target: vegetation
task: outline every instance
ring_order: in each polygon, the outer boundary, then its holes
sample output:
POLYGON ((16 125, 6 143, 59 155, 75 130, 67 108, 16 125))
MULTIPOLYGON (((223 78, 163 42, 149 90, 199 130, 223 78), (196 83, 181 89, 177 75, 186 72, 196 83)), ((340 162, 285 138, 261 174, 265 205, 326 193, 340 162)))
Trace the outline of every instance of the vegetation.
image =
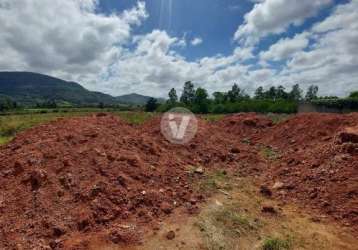
POLYGON ((145 109, 146 112, 153 112, 158 108, 158 104, 156 99, 154 98, 150 98, 146 104, 145 109))
POLYGON ((164 112, 176 107, 184 107, 189 109, 195 113, 205 114, 209 113, 216 114, 222 114, 244 112, 273 113, 280 113, 284 114, 297 113, 299 102, 309 102, 318 105, 323 105, 330 107, 354 109, 358 109, 358 92, 352 92, 349 98, 340 99, 337 97, 318 97, 318 86, 310 85, 304 97, 302 90, 298 84, 293 85, 292 89, 288 91, 281 85, 277 87, 273 86, 266 90, 261 86, 256 89, 253 97, 251 97, 235 83, 228 92, 214 92, 211 99, 208 93, 204 88, 195 88, 193 83, 189 81, 184 84, 183 92, 179 100, 175 88, 171 89, 169 93, 169 98, 167 102, 160 105, 156 110, 160 112, 164 112))
POLYGON ((180 98, 180 102, 176 101, 178 100, 175 89, 171 89, 169 93, 169 100, 158 107, 157 111, 164 112, 176 107, 184 107, 189 109, 195 113, 205 114, 209 113, 216 114, 221 114, 242 112, 279 113, 296 113, 298 105, 297 101, 302 99, 301 91, 298 85, 295 86, 290 93, 285 92, 284 87, 272 87, 266 91, 260 86, 255 93, 255 97, 252 98, 239 88, 237 84, 233 85, 231 90, 227 92, 217 92, 213 93, 213 99, 209 98, 208 92, 202 88, 195 89, 193 84, 187 81, 184 85, 183 93, 180 98))
POLYGON ((287 239, 283 240, 278 238, 268 238, 264 241, 263 246, 263 250, 288 250, 292 248, 292 245, 291 240, 287 239))

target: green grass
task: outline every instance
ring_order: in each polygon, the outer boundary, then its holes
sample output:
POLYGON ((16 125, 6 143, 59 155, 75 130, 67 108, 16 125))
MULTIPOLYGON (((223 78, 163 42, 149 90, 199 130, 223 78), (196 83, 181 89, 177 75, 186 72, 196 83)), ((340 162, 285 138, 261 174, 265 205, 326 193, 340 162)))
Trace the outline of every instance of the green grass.
POLYGON ((264 242, 262 248, 264 250, 288 250, 292 248, 292 243, 291 239, 270 238, 269 238, 266 238, 264 242))
POLYGON ((0 136, 0 146, 5 144, 11 141, 13 137, 5 136, 0 136))
POLYGON ((268 116, 267 117, 272 120, 273 124, 275 124, 275 125, 285 121, 285 120, 289 119, 291 115, 287 114, 280 114, 270 113, 266 115, 268 116))
POLYGON ((198 220, 195 224, 200 230, 204 238, 205 249, 216 250, 223 250, 236 249, 235 247, 240 236, 248 234, 249 232, 256 231, 258 227, 255 222, 251 220, 240 212, 238 204, 223 204, 222 206, 211 209, 207 212, 201 215, 198 220))
POLYGON ((214 193, 221 189, 221 190, 225 190, 227 191, 232 190, 232 188, 228 174, 224 171, 219 170, 204 175, 204 177, 199 181, 198 186, 199 191, 205 193, 214 193))
POLYGON ((271 148, 271 147, 266 146, 261 149, 261 153, 262 153, 264 157, 270 160, 277 160, 279 157, 279 153, 271 148))
POLYGON ((222 114, 206 114, 208 115, 203 115, 203 119, 207 120, 209 122, 215 122, 220 120, 224 118, 226 116, 222 114))
POLYGON ((142 124, 151 118, 155 116, 155 114, 154 113, 138 112, 115 112, 114 114, 118 115, 121 118, 131 124, 136 125, 140 125, 142 124))

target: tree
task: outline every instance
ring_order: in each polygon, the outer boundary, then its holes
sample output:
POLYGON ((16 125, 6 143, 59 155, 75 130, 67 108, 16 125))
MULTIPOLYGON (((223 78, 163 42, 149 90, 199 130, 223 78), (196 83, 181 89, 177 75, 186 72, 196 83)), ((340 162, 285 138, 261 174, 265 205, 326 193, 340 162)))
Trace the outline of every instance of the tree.
POLYGON ((170 104, 174 104, 177 103, 178 99, 178 97, 175 89, 173 88, 172 88, 169 93, 168 95, 169 97, 169 102, 170 104))
POLYGON ((154 112, 157 108, 158 106, 157 99, 153 98, 150 98, 147 102, 145 108, 146 112, 154 112))
POLYGON ((269 99, 275 100, 277 97, 277 90, 275 86, 272 86, 266 93, 266 97, 269 99))
POLYGON ((349 98, 355 98, 356 99, 357 98, 358 100, 358 91, 355 91, 350 93, 349 98))
POLYGON ((101 102, 98 104, 98 108, 103 109, 104 109, 105 106, 103 102, 101 102))
POLYGON ((300 87, 299 88, 299 84, 295 84, 292 88, 291 92, 289 94, 289 99, 296 101, 298 101, 302 99, 302 91, 300 87))
POLYGON ((213 94, 214 98, 214 102, 217 104, 221 104, 226 102, 227 100, 227 93, 223 92, 214 92, 213 94))
POLYGON ((232 86, 232 88, 228 93, 228 98, 230 102, 238 102, 236 101, 240 100, 241 94, 241 90, 236 83, 232 86))
POLYGON ((195 91, 194 86, 191 81, 189 81, 184 84, 184 87, 182 95, 180 99, 181 102, 188 105, 192 104, 194 101, 195 95, 195 91))
POLYGON ((279 85, 276 91, 276 98, 279 99, 286 99, 288 98, 288 94, 285 90, 285 86, 284 88, 282 85, 279 85))
POLYGON ((256 89, 254 98, 257 99, 264 99, 265 97, 264 90, 262 86, 261 86, 256 89))
POLYGON ((316 99, 317 99, 318 90, 319 90, 318 86, 314 85, 312 85, 308 88, 305 98, 308 102, 309 101, 316 99))
POLYGON ((194 111, 198 113, 207 113, 209 108, 208 98, 208 94, 206 90, 203 88, 198 88, 195 93, 194 106, 194 111))

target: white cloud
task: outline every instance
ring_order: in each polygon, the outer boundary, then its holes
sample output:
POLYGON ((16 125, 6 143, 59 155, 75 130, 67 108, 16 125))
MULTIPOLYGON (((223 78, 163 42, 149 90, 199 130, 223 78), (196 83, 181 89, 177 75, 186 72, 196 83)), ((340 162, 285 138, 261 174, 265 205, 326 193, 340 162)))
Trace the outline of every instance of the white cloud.
POLYGON ((53 0, 0 0, 0 44, 2 52, 0 54, 0 69, 5 70, 28 70, 76 78, 81 78, 82 74, 87 76, 100 74, 121 52, 120 45, 127 43, 131 37, 131 30, 134 25, 139 25, 147 15, 144 2, 138 2, 137 6, 120 14, 105 15, 96 13, 97 0, 77 0, 73 1, 53 0))
POLYGON ((195 46, 199 45, 203 43, 203 39, 199 37, 195 38, 191 41, 191 43, 194 47, 195 46))
POLYGON ((358 23, 351 20, 358 20, 358 12, 353 10, 358 10, 358 1, 352 1, 352 2, 336 7, 332 14, 323 21, 315 25, 311 30, 310 37, 314 41, 314 45, 307 51, 301 51, 295 54, 287 64, 287 68, 280 74, 281 80, 286 81, 294 81, 302 83, 306 85, 311 84, 318 84, 322 91, 321 94, 332 95, 339 95, 343 96, 358 88, 358 45, 356 41, 358 41, 358 23))
POLYGON ((307 32, 297 35, 291 39, 289 38, 283 38, 281 39, 276 43, 271 46, 268 51, 262 51, 260 54, 260 58, 263 60, 268 60, 277 61, 287 59, 291 57, 294 54, 301 51, 307 47, 309 43, 308 34, 307 32))
POLYGON ((307 18, 316 15, 321 8, 332 3, 332 0, 299 0, 301 1, 293 0, 267 0, 255 4, 254 8, 250 12, 246 14, 244 23, 240 25, 234 36, 234 39, 239 41, 243 44, 252 45, 258 42, 260 38, 272 34, 278 34, 283 32, 291 25, 299 26, 307 18))
MULTIPOLYGON (((219 55, 200 58, 193 62, 179 54, 187 45, 198 45, 201 41, 187 40, 184 34, 182 38, 170 36, 166 31, 157 30, 136 37, 133 33, 133 27, 140 24, 147 16, 144 3, 140 2, 133 8, 118 14, 106 15, 97 11, 97 0, 75 0, 71 1, 55 0, 0 0, 0 46, 3 50, 0 54, 0 70, 26 70, 40 72, 80 82, 86 87, 114 95, 119 95, 133 92, 156 96, 166 96, 169 89, 173 87, 180 91, 184 82, 190 80, 200 86, 205 87, 210 92, 228 90, 235 81, 250 94, 260 85, 266 86, 282 84, 288 88, 295 83, 300 83, 304 88, 310 84, 320 85, 321 94, 343 95, 357 87, 358 79, 358 22, 357 1, 338 6, 329 17, 313 26, 312 30, 307 31, 290 38, 283 38, 256 57, 254 44, 247 43, 237 48, 229 55, 219 55), (270 68, 270 61, 287 60, 282 71, 270 68), (254 62, 260 59, 264 62, 262 68, 254 62)), ((291 24, 298 25, 306 18, 315 14, 317 10, 331 2, 330 0, 300 1, 267 0, 258 2, 253 10, 246 17, 246 23, 241 26, 238 38, 253 41, 269 34, 282 32, 291 24)))

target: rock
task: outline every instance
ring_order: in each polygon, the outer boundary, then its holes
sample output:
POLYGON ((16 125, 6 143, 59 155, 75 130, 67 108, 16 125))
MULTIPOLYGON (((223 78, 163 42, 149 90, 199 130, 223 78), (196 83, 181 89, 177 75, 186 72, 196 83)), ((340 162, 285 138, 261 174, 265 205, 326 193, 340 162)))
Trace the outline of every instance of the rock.
POLYGON ((353 127, 347 128, 343 131, 339 133, 339 138, 342 143, 346 143, 349 142, 354 143, 358 143, 358 125, 357 127, 353 127))
POLYGON ((44 182, 46 180, 47 176, 46 172, 43 170, 36 170, 31 173, 29 180, 31 186, 31 190, 34 191, 38 190, 44 182))
POLYGON ((273 189, 277 190, 280 189, 284 188, 284 183, 283 183, 279 181, 275 182, 275 183, 272 188, 273 189))
POLYGON ((272 191, 266 186, 262 185, 260 188, 260 193, 265 196, 267 197, 271 197, 272 195, 272 191))
POLYGON ((170 214, 173 210, 173 206, 167 202, 163 202, 160 207, 163 212, 167 214, 170 214))
POLYGON ((51 230, 53 230, 53 236, 57 238, 58 238, 65 234, 66 232, 63 228, 59 227, 55 227, 51 230))
POLYGON ((118 176, 117 178, 117 182, 120 186, 124 187, 128 186, 126 184, 126 179, 122 176, 118 176))
POLYGON ((174 231, 170 231, 166 234, 166 238, 169 240, 173 240, 176 236, 174 231))
POLYGON ((196 168, 194 172, 198 174, 203 174, 204 172, 204 171, 203 167, 200 167, 196 168))
POLYGON ((240 149, 236 147, 235 147, 231 149, 231 153, 236 154, 240 153, 240 149))
POLYGON ((55 239, 57 240, 50 241, 49 245, 51 249, 62 249, 63 247, 62 241, 59 239, 55 239))
POLYGON ((21 163, 17 161, 16 161, 14 165, 13 172, 14 175, 16 176, 20 174, 24 171, 24 169, 21 163))
POLYGON ((254 119, 248 118, 244 120, 243 119, 243 124, 247 126, 254 127, 256 127, 257 123, 254 119))
POLYGON ((272 206, 268 205, 265 205, 263 206, 261 211, 264 213, 276 214, 277 213, 276 209, 272 206))

